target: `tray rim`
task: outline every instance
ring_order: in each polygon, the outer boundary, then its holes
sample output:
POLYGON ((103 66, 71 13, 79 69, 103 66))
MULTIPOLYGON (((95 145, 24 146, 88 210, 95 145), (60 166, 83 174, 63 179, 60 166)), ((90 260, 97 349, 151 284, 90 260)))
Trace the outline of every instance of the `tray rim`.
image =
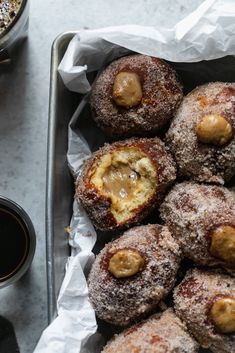
POLYGON ((67 31, 58 35, 54 40, 52 44, 51 51, 50 76, 49 101, 48 120, 47 149, 46 185, 45 212, 45 224, 46 246, 46 261, 47 283, 47 299, 48 319, 48 323, 51 323, 55 317, 57 309, 56 300, 57 299, 55 289, 54 266, 53 248, 54 230, 54 221, 53 217, 54 209, 53 203, 54 197, 54 176, 55 154, 55 129, 57 121, 56 110, 58 94, 58 70, 57 70, 59 63, 59 47, 62 41, 67 40, 69 45, 71 38, 79 31, 67 31))

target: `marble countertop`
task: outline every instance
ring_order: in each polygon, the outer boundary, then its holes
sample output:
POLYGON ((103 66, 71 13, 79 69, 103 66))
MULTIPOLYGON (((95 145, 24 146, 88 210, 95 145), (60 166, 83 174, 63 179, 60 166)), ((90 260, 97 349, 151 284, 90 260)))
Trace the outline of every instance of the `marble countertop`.
POLYGON ((48 111, 50 58, 50 53, 52 42, 57 35, 65 31, 100 27, 132 23, 157 26, 162 25, 171 27, 200 4, 203 0, 195 0, 191 2, 184 0, 117 0, 31 0, 30 5, 30 19, 28 40, 23 44, 13 67, 6 68, 0 75, 0 194, 14 200, 22 206, 32 219, 37 237, 37 246, 35 256, 30 271, 20 280, 15 284, 0 290, 0 315, 8 319, 14 326, 21 353, 32 353, 42 331, 47 325, 47 298, 46 275, 45 240, 45 203, 48 111))

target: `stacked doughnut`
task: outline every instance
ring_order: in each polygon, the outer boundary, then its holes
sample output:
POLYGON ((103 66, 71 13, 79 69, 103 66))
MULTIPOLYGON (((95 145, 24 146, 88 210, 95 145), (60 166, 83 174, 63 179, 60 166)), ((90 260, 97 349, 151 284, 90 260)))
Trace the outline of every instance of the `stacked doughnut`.
POLYGON ((93 118, 106 135, 120 140, 103 146, 84 163, 83 171, 76 182, 76 197, 82 204, 101 237, 108 234, 110 240, 96 257, 88 278, 89 298, 98 318, 112 325, 128 328, 113 338, 103 349, 102 353, 175 353, 198 352, 199 345, 216 353, 235 353, 235 195, 225 186, 235 174, 235 84, 218 82, 208 83, 195 89, 184 98, 181 84, 174 69, 161 59, 135 54, 115 60, 98 76, 92 87, 90 102, 93 118), (174 289, 182 257, 190 259, 192 268, 188 271, 180 284, 174 289), (164 299, 174 307, 158 313, 164 299), (148 215, 154 220, 150 225, 148 215))

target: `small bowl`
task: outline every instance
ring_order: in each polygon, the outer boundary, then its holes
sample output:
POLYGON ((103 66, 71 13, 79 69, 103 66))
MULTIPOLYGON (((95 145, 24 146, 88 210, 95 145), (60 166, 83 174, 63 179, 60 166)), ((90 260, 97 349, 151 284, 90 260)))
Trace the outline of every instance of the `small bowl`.
MULTIPOLYGON (((15 233, 13 235, 9 234, 11 237, 11 241, 2 242, 2 249, 9 249, 9 260, 11 255, 16 257, 13 257, 19 261, 14 264, 9 261, 9 267, 7 261, 3 261, 3 269, 0 268, 0 288, 7 286, 13 283, 21 278, 26 272, 30 266, 34 256, 36 244, 36 237, 34 228, 32 223, 27 213, 15 202, 4 197, 0 196, 0 234, 3 236, 8 231, 10 226, 14 227, 21 232, 20 237, 14 237, 15 233), (9 273, 4 273, 4 266, 9 268, 9 273), (16 245, 14 248, 14 240, 16 245), (8 226, 6 227, 7 222, 8 226)), ((0 238, 0 248, 1 246, 1 236, 0 238)))
POLYGON ((10 63, 15 49, 19 47, 20 43, 26 38, 28 34, 29 12, 29 0, 22 0, 20 7, 15 17, 5 30, 0 33, 0 64, 10 63))

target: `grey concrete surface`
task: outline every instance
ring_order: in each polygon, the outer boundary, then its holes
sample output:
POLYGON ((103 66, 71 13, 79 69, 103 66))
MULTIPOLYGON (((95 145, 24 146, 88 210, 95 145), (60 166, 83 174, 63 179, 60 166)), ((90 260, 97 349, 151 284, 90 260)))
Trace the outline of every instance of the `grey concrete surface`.
POLYGON ((29 214, 34 224, 37 235, 37 247, 35 257, 29 273, 14 285, 0 290, 0 314, 10 320, 14 326, 21 353, 32 353, 42 331, 47 325, 46 265, 45 250, 45 200, 48 109, 50 57, 50 50, 52 42, 57 35, 65 31, 132 23, 157 26, 162 25, 169 27, 173 25, 198 6, 203 0, 195 0, 190 2, 185 0, 73 0, 32 0, 30 8, 30 23, 28 39, 21 48, 14 66, 0 74, 0 194, 8 197, 19 203, 29 214))

